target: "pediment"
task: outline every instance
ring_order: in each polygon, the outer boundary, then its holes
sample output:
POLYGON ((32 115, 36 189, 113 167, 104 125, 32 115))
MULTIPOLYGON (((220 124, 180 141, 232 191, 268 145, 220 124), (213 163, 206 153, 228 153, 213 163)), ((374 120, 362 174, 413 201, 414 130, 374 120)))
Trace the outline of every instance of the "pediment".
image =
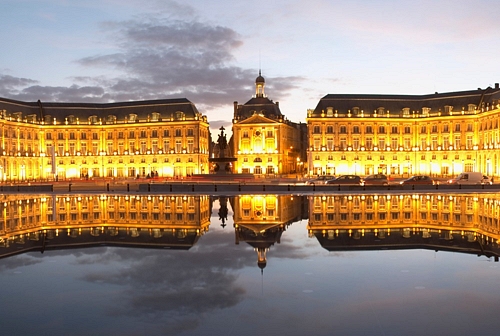
POLYGON ((270 119, 258 114, 255 114, 250 117, 241 121, 237 122, 237 124, 265 124, 274 123, 278 123, 280 122, 270 119))

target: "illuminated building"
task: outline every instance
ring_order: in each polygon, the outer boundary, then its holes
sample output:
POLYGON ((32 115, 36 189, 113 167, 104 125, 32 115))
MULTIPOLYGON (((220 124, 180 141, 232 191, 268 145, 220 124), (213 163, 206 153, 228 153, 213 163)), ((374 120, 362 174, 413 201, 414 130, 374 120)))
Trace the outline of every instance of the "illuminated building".
POLYGON ((267 265, 267 250, 276 243, 280 243, 281 236, 288 226, 297 221, 302 219, 302 205, 303 198, 286 195, 244 195, 230 198, 230 202, 234 213, 233 218, 235 230, 235 240, 238 245, 240 241, 244 241, 253 247, 257 254, 257 264, 262 271, 267 265))
POLYGON ((361 195, 309 196, 310 215, 308 225, 309 237, 316 237, 323 247, 331 251, 350 250, 424 248, 422 249, 453 251, 491 256, 497 261, 500 255, 500 240, 499 221, 500 199, 497 194, 445 194, 361 195))
POLYGON ((469 171, 479 171, 494 177, 499 176, 500 144, 500 130, 498 121, 500 116, 500 92, 499 83, 493 88, 481 89, 470 91, 431 94, 427 95, 370 95, 330 94, 323 97, 314 110, 308 110, 307 121, 309 142, 308 155, 308 173, 312 175, 335 175, 346 174, 367 175, 377 173, 399 176, 421 174, 446 177, 469 171))
POLYGON ((0 257, 28 251, 55 248, 109 245, 153 247, 188 249, 195 244, 200 236, 207 232, 210 224, 211 205, 210 196, 191 196, 137 195, 131 196, 89 195, 45 196, 21 195, 4 195, 0 200, 0 257))
POLYGON ((264 174, 286 174, 299 172, 303 159, 300 154, 302 146, 301 137, 301 125, 287 120, 280 110, 278 102, 275 103, 266 96, 264 91, 265 80, 260 73, 255 82, 256 90, 255 96, 243 105, 234 102, 234 113, 232 129, 232 140, 233 154, 236 159, 234 172, 259 175, 264 174))
POLYGON ((162 177, 182 177, 194 174, 208 173, 209 141, 210 137, 207 118, 198 112, 195 106, 186 99, 176 99, 99 104, 81 103, 58 103, 24 102, 4 99, 0 99, 0 127, 1 145, 0 174, 1 180, 14 181, 50 178, 143 177, 153 174, 162 177))

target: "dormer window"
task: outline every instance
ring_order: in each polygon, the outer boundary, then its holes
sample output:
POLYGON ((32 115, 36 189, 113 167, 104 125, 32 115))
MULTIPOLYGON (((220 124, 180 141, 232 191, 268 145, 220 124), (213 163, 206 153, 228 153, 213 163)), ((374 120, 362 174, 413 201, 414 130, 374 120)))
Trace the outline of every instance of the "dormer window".
POLYGON ((468 104, 468 112, 474 112, 476 110, 477 106, 474 104, 468 104))
POLYGON ((408 107, 402 109, 403 115, 404 116, 409 116, 410 114, 410 108, 406 108, 408 107))
POLYGON ((352 110, 352 114, 357 115, 361 112, 360 111, 359 107, 353 107, 352 110))
POLYGON ((74 115, 70 115, 66 118, 69 125, 70 124, 74 124, 76 123, 76 119, 74 115))
POLYGON ((447 105, 443 107, 445 108, 444 109, 445 113, 451 114, 453 110, 453 106, 447 105))
POLYGON ((98 119, 97 115, 93 115, 88 118, 90 124, 96 124, 98 123, 98 119))
POLYGON ((160 113, 156 112, 153 112, 151 116, 151 121, 154 121, 155 122, 160 120, 160 113))
POLYGON ((376 113, 379 114, 383 114, 385 112, 385 108, 383 107, 379 107, 378 109, 377 107, 376 113))
POLYGON ((177 120, 183 120, 185 115, 184 112, 180 111, 177 111, 175 114, 176 121, 177 120))
POLYGON ((45 115, 44 117, 44 121, 46 124, 50 124, 52 120, 52 119, 51 115, 45 115))
POLYGON ((333 107, 327 107, 327 117, 333 117, 334 113, 334 111, 333 107))
POLYGON ((117 119, 115 115, 108 115, 106 121, 106 123, 111 124, 115 123, 117 119))
POLYGON ((133 123, 137 121, 137 114, 129 114, 128 121, 128 122, 133 123))
POLYGON ((426 116, 428 116, 430 114, 431 108, 427 107, 423 107, 422 110, 422 114, 426 116))

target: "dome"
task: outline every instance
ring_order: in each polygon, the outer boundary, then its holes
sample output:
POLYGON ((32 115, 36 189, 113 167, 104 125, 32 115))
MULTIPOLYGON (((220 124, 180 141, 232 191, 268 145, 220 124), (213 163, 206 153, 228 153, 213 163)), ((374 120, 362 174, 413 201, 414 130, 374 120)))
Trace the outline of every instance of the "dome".
POLYGON ((263 76, 261 76, 261 71, 259 71, 259 75, 256 79, 256 83, 265 83, 265 80, 263 76))

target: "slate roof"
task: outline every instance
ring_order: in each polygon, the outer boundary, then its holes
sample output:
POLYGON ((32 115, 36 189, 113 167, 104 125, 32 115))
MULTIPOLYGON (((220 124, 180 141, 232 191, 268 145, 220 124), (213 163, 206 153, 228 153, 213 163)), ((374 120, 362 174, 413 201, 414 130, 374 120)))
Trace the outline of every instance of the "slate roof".
POLYGON ((266 117, 272 119, 276 119, 283 116, 279 108, 279 105, 275 103, 267 97, 253 97, 243 105, 239 105, 238 108, 237 114, 240 120, 245 119, 251 117, 255 113, 263 114, 266 117))
POLYGON ((6 116, 21 112, 23 117, 30 115, 36 115, 39 121, 48 115, 59 120, 63 120, 70 115, 85 120, 92 115, 96 115, 104 120, 110 115, 116 116, 117 120, 123 120, 130 114, 136 114, 139 120, 145 119, 154 112, 160 113, 160 118, 166 118, 175 117, 176 112, 184 112, 186 119, 194 118, 199 113, 195 105, 185 98, 154 100, 107 103, 75 103, 53 102, 26 102, 0 98, 0 110, 6 110, 6 116))
POLYGON ((323 111, 327 113, 327 108, 331 107, 340 114, 344 114, 356 107, 363 111, 366 114, 370 114, 379 108, 383 108, 391 114, 400 114, 404 108, 409 108, 411 112, 422 113, 423 108, 430 108, 430 113, 444 111, 446 106, 453 106, 453 111, 459 111, 463 109, 468 110, 468 105, 472 104, 479 108, 498 104, 500 100, 500 89, 496 86, 493 88, 489 87, 483 90, 479 89, 477 90, 430 94, 426 95, 387 95, 365 94, 329 94, 320 99, 311 117, 319 117, 323 111))

